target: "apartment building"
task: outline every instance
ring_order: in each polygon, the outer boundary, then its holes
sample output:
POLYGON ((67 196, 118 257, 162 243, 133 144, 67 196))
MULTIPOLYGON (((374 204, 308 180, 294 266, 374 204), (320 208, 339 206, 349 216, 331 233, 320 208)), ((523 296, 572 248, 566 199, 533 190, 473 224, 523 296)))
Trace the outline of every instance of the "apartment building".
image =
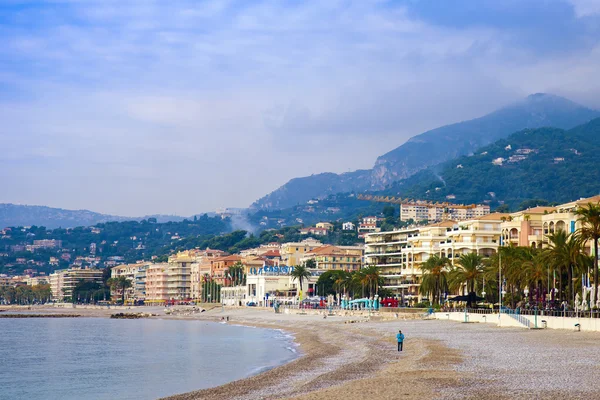
MULTIPOLYGON (((123 264, 111 268, 111 277, 116 278, 123 276, 132 282, 132 286, 125 291, 125 301, 138 300, 144 300, 146 293, 146 272, 151 263, 138 263, 136 264, 123 264)), ((111 291, 111 295, 120 298, 122 294, 117 292, 113 293, 111 291)))
POLYGON ((191 266, 194 261, 194 252, 184 251, 169 257, 167 272, 167 280, 168 296, 170 300, 185 301, 191 299, 192 282, 191 275, 191 266))
POLYGON ((149 265, 146 271, 145 298, 145 302, 151 304, 164 304, 170 299, 168 285, 168 274, 167 272, 169 267, 168 263, 158 263, 149 265))
POLYGON ((463 254, 472 253, 478 254, 484 257, 488 257, 497 252, 501 245, 502 229, 501 225, 508 216, 508 214, 498 213, 494 213, 454 224, 445 234, 446 239, 440 242, 440 253, 451 260, 452 264, 463 254))
POLYGON ((381 269, 381 275, 384 279, 383 287, 391 290, 401 297, 404 304, 421 298, 418 291, 422 276, 421 265, 427 261, 432 255, 448 258, 453 265, 462 254, 473 252, 488 257, 495 253, 500 245, 502 231, 501 224, 507 214, 494 213, 463 221, 445 221, 425 226, 394 231, 370 234, 366 238, 366 264, 375 265, 381 269))
POLYGON ((334 225, 328 222, 320 222, 316 224, 317 229, 318 228, 326 229, 329 231, 333 231, 334 227, 334 225))
POLYGON ((316 227, 305 227, 307 228, 302 228, 299 230, 302 235, 309 235, 326 236, 330 231, 330 230, 326 228, 316 227))
POLYGON ((490 213, 490 207, 487 205, 466 205, 447 203, 433 203, 425 201, 417 201, 413 202, 405 202, 400 205, 400 221, 407 221, 412 220, 416 222, 425 221, 432 223, 446 220, 455 221, 467 220, 480 217, 490 213))
POLYGON ((227 269, 242 261, 242 257, 237 255, 231 255, 227 256, 214 258, 211 262, 212 276, 215 281, 220 284, 224 284, 226 277, 227 269))
POLYGON ((94 282, 102 285, 103 270, 97 269, 70 268, 69 269, 59 270, 49 275, 48 280, 52 294, 52 299, 55 301, 63 301, 71 298, 75 287, 80 282, 94 282))
POLYGON ((293 266, 300 265, 305 254, 310 251, 318 247, 322 246, 322 243, 312 238, 307 239, 300 242, 291 242, 283 244, 280 251, 282 265, 293 266))
POLYGON ((364 248, 360 246, 342 246, 324 245, 309 251, 302 258, 302 262, 305 262, 311 259, 315 261, 317 271, 318 270, 336 270, 355 271, 361 269, 364 252, 364 248))
POLYGON ((527 246, 535 248, 543 246, 544 239, 543 223, 542 219, 545 214, 552 213, 557 209, 554 207, 535 207, 529 209, 509 214, 504 220, 501 225, 502 233, 502 245, 506 245, 527 246))
MULTIPOLYGON (((548 235, 556 232, 562 230, 568 233, 573 233, 580 229, 581 225, 575 212, 579 208, 585 206, 590 203, 597 204, 600 200, 600 195, 587 198, 583 198, 578 200, 552 207, 536 207, 514 213, 508 214, 502 224, 502 240, 505 245, 510 244, 522 246, 529 246, 535 248, 545 248, 548 244, 548 235)), ((593 246, 591 242, 586 243, 587 254, 592 254, 593 250, 593 246)))
POLYGON ((408 269, 413 260, 407 251, 408 239, 418 235, 419 229, 416 228, 405 229, 385 232, 373 233, 366 236, 365 241, 365 264, 377 266, 384 281, 383 288, 390 290, 404 298, 415 293, 415 288, 418 288, 418 284, 415 280, 412 267, 408 269))

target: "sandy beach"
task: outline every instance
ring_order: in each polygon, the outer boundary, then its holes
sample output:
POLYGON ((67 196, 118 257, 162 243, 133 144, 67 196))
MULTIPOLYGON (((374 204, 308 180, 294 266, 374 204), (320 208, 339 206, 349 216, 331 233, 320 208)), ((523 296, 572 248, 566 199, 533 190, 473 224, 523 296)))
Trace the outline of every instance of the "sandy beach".
POLYGON ((362 398, 395 399, 399 398, 414 399, 434 398, 445 399, 572 398, 600 398, 600 389, 597 385, 597 377, 600 372, 600 333, 506 328, 474 323, 466 324, 449 321, 399 319, 388 321, 378 321, 356 316, 333 316, 325 319, 320 315, 275 314, 272 310, 250 309, 215 309, 202 313, 183 315, 165 315, 164 309, 145 307, 129 310, 36 308, 30 312, 73 313, 91 317, 106 317, 115 312, 151 312, 159 315, 153 318, 218 320, 227 315, 229 323, 284 330, 294 335, 302 355, 295 361, 251 377, 214 388, 170 396, 169 400, 215 399, 355 399, 362 398), (406 334, 405 349, 401 354, 396 351, 395 334, 399 328, 406 334))

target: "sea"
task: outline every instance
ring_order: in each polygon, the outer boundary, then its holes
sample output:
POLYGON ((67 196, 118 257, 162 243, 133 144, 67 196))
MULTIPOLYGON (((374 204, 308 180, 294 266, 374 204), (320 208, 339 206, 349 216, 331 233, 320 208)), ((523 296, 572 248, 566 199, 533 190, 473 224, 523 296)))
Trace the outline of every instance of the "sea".
POLYGON ((78 399, 152 399, 217 386, 256 374, 291 361, 298 356, 292 337, 280 331, 202 321, 165 320, 153 319, 121 320, 102 318, 28 318, 24 319, 0 319, 0 399, 19 399, 38 400, 59 399, 63 400, 78 399))

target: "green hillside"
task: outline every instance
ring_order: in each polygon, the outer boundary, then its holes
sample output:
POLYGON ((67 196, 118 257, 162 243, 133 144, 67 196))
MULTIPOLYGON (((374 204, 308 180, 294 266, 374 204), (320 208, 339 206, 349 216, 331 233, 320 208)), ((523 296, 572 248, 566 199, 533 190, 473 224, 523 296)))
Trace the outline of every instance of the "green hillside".
POLYGON ((553 202, 567 202, 577 198, 591 196, 600 193, 600 144, 597 140, 600 136, 600 119, 596 119, 588 123, 569 130, 550 128, 543 128, 518 132, 480 149, 473 155, 460 157, 436 167, 426 169, 382 192, 387 195, 438 201, 449 201, 459 203, 479 203, 485 201, 494 206, 504 203, 513 208, 524 200, 533 199, 543 199, 553 202))

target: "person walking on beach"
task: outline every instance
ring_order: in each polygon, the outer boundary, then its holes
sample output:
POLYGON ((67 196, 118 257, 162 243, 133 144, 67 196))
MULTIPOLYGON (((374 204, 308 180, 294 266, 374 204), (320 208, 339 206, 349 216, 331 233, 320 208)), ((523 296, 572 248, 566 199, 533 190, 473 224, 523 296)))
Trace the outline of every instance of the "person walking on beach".
POLYGON ((398 331, 400 332, 396 335, 398 344, 398 352, 401 352, 403 349, 403 342, 405 337, 401 330, 398 331))

